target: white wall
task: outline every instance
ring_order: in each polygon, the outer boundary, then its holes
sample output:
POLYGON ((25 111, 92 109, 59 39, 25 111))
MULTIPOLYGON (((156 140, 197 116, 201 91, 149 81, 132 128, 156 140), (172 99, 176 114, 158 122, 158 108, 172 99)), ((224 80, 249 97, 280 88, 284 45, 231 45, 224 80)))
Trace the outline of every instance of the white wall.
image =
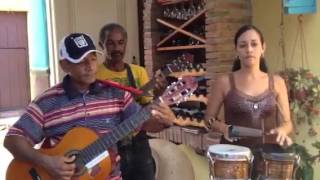
POLYGON ((29 9, 29 4, 28 0, 0 0, 0 11, 28 11, 29 9))
POLYGON ((128 38, 127 53, 127 57, 126 55, 127 62, 131 62, 134 55, 136 57, 136 61, 139 62, 140 57, 139 52, 139 36, 138 29, 139 31, 138 22, 138 13, 137 0, 126 0, 125 7, 126 7, 125 12, 125 16, 126 24, 122 24, 127 28, 128 34, 128 38))
MULTIPOLYGON (((100 29, 103 25, 107 23, 114 22, 118 23, 122 25, 127 29, 128 33, 128 43, 126 57, 126 62, 131 62, 134 55, 139 60, 138 28, 137 9, 137 0, 50 0, 54 3, 55 23, 55 27, 56 35, 54 44, 57 49, 57 44, 62 37, 69 33, 74 32, 84 32, 90 34, 94 39, 98 48, 98 34, 100 29)), ((58 70, 60 78, 63 76, 60 70, 58 70)), ((58 66, 55 67, 58 69, 58 66)))
POLYGON ((280 0, 270 0, 266 1, 256 0, 252 0, 253 14, 253 24, 260 28, 265 38, 267 44, 266 57, 271 70, 276 71, 281 70, 283 68, 283 61, 285 60, 288 68, 298 68, 303 66, 310 69, 317 74, 320 74, 319 63, 320 54, 319 47, 320 38, 319 34, 320 22, 320 1, 317 2, 317 12, 312 14, 306 14, 301 17, 304 35, 300 30, 299 21, 299 16, 295 15, 283 15, 283 36, 281 36, 281 11, 282 9, 280 0), (281 48, 281 39, 283 38, 285 58, 283 56, 283 52, 281 48), (301 55, 307 55, 308 63, 302 64, 302 56, 306 62, 306 58, 301 55), (301 36, 304 36, 305 40, 304 42, 300 41, 301 36), (302 49, 301 46, 305 43, 306 49, 302 49))

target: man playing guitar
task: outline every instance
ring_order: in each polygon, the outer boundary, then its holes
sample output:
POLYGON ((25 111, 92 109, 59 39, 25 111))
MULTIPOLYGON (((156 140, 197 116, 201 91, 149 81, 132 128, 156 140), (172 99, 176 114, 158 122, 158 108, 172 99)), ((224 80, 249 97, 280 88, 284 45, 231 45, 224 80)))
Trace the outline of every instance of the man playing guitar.
MULTIPOLYGON (((46 147, 54 147, 63 141, 63 136, 72 129, 79 127, 85 127, 95 131, 99 136, 107 134, 113 131, 121 123, 137 112, 142 111, 140 106, 135 103, 131 93, 101 82, 103 81, 96 80, 95 76, 97 69, 97 51, 92 40, 88 35, 81 33, 75 33, 67 36, 61 40, 59 48, 59 63, 64 72, 67 73, 62 82, 47 90, 28 105, 25 112, 21 117, 9 130, 4 142, 4 146, 11 152, 16 160, 27 163, 34 164, 38 168, 31 168, 28 172, 29 178, 26 177, 22 179, 46 179, 39 175, 39 168, 43 169, 51 179, 58 180, 62 179, 67 180, 73 178, 78 168, 77 164, 88 162, 83 155, 83 159, 77 157, 77 155, 96 154, 96 148, 87 148, 88 152, 83 151, 76 153, 70 151, 68 157, 64 154, 54 153, 42 153, 33 147, 45 140, 46 147)), ((155 122, 166 126, 170 126, 175 116, 165 103, 160 103, 151 107, 151 118, 147 122, 155 122)), ((104 177, 101 179, 121 179, 121 174, 119 170, 117 151, 116 146, 109 148, 109 154, 112 165, 111 173, 108 173, 108 177, 104 177)), ((89 173, 93 177, 98 170, 91 161, 84 166, 92 168, 89 173)), ((64 144, 72 144, 73 139, 80 138, 86 139, 86 135, 80 133, 64 144)), ((11 171, 7 173, 7 178, 15 176, 11 171)), ((103 141, 102 147, 107 147, 103 141)))

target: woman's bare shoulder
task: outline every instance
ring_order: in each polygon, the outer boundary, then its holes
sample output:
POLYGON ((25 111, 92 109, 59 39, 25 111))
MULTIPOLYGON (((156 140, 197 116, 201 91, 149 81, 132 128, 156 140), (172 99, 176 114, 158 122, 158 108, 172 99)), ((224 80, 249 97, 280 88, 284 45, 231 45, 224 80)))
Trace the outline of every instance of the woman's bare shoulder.
POLYGON ((273 74, 274 82, 277 84, 282 84, 282 86, 285 82, 283 78, 279 75, 277 74, 273 74))
POLYGON ((227 92, 230 88, 230 80, 229 78, 230 74, 222 74, 214 78, 214 80, 210 82, 209 87, 212 89, 217 90, 221 92, 227 92))
POLYGON ((228 85, 230 80, 229 81, 229 77, 230 75, 228 74, 220 74, 222 75, 218 75, 213 82, 215 85, 224 85, 222 86, 228 85))
POLYGON ((276 74, 273 75, 275 90, 277 91, 281 91, 286 90, 286 85, 285 81, 280 75, 276 74))

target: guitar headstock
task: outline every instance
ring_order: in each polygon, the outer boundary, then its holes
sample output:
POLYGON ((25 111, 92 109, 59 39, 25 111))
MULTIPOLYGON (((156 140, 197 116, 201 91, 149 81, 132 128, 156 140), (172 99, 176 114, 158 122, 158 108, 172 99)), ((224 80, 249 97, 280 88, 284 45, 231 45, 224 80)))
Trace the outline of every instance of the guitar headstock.
POLYGON ((167 87, 165 91, 160 98, 163 102, 167 104, 167 105, 178 104, 181 102, 186 100, 189 95, 190 97, 197 88, 198 84, 198 83, 196 78, 191 76, 185 76, 183 77, 178 79, 178 81, 172 83, 167 87))

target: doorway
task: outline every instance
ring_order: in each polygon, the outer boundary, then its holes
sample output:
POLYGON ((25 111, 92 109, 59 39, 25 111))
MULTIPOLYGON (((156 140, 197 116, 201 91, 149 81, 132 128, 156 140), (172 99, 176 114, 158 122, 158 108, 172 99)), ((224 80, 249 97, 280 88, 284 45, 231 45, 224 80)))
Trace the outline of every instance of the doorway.
POLYGON ((29 103, 30 99, 29 71, 27 33, 27 14, 24 12, 0 12, 0 111, 16 110, 25 107, 29 103))

